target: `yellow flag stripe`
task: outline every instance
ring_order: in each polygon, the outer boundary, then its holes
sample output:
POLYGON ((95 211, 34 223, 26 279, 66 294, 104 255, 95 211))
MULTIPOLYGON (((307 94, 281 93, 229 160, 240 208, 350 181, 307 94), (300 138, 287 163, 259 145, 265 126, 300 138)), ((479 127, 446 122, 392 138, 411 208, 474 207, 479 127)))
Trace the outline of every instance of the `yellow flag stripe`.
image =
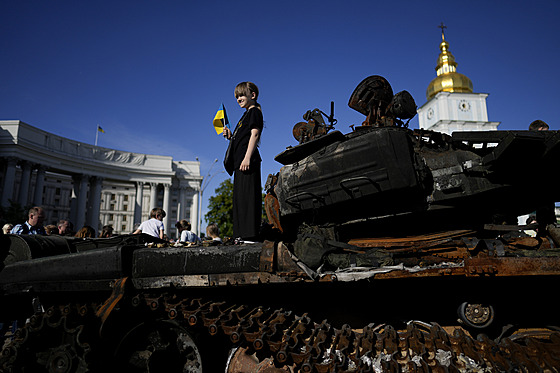
POLYGON ((224 111, 222 110, 218 110, 213 121, 213 124, 217 134, 221 134, 223 132, 224 126, 224 111))

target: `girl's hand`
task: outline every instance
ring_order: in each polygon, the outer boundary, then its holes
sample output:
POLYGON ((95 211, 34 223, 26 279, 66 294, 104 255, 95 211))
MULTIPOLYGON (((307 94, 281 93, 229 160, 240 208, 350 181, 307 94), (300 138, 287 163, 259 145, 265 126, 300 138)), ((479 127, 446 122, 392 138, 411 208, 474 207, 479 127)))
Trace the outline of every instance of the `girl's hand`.
POLYGON ((231 132, 229 128, 228 127, 224 127, 223 132, 223 136, 227 139, 229 140, 231 137, 231 132))
POLYGON ((249 170, 250 164, 250 159, 244 158, 239 168, 241 172, 242 171, 246 171, 249 170))

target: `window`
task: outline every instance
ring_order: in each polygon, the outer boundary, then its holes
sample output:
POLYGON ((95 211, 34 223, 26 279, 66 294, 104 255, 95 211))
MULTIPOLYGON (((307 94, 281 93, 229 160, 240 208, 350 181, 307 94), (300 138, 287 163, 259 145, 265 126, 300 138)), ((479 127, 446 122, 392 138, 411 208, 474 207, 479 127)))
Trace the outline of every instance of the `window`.
POLYGON ((129 196, 128 195, 124 195, 123 200, 124 201, 128 201, 129 200, 129 196))
POLYGON ((128 211, 128 205, 123 205, 123 209, 124 211, 128 211))

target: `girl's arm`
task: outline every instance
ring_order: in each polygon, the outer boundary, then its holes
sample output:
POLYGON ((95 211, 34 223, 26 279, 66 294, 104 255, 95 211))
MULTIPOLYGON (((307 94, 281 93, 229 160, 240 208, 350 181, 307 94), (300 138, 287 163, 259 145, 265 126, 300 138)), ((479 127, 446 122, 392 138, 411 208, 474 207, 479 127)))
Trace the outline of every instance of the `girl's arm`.
POLYGON ((231 138, 232 133, 231 132, 229 128, 227 127, 226 126, 223 130, 223 135, 226 139, 230 140, 231 138))
POLYGON ((164 230, 162 229, 160 229, 159 234, 160 239, 162 239, 163 241, 164 237, 164 230))
POLYGON ((254 127, 251 131, 250 137, 246 153, 244 158, 240 166, 240 171, 245 171, 249 169, 250 163, 251 158, 253 153, 256 148, 260 134, 260 130, 255 128, 254 127))

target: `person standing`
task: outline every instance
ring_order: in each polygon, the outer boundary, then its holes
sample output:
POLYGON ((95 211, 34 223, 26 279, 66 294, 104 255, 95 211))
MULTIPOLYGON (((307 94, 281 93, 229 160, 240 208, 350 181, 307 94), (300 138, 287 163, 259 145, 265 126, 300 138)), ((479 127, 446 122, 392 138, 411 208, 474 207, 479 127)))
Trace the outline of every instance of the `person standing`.
POLYGON ((549 125, 545 122, 541 120, 536 120, 532 122, 531 122, 528 129, 531 131, 548 131, 549 129, 549 125))
POLYGON ((28 212, 28 219, 25 223, 15 225, 12 229, 10 233, 19 235, 24 234, 28 234, 32 235, 37 234, 42 235, 46 235, 46 232, 43 226, 45 216, 43 208, 36 206, 31 208, 28 212))
POLYGON ((235 87, 234 94, 239 105, 245 112, 239 121, 233 133, 226 127, 223 134, 230 142, 234 181, 233 194, 233 234, 235 238, 251 241, 257 240, 261 221, 262 201, 261 174, 261 159, 258 149, 259 142, 263 128, 263 117, 261 107, 257 102, 259 91, 257 86, 251 82, 241 82, 235 87))
MULTIPOLYGON (((539 235, 546 231, 547 227, 551 224, 555 226, 557 221, 556 217, 555 208, 555 203, 548 203, 536 209, 536 221, 539 225, 539 235)), ((541 120, 535 120, 531 122, 528 129, 531 131, 549 131, 549 125, 545 122, 541 120)))

